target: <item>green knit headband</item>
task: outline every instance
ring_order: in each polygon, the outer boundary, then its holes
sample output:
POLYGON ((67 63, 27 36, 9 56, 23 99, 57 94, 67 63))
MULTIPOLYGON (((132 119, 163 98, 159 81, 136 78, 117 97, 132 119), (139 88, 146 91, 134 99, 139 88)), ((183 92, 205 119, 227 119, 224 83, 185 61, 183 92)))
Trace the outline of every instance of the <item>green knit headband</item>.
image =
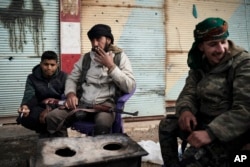
POLYGON ((196 29, 194 31, 194 38, 196 42, 198 42, 212 40, 227 38, 229 34, 228 31, 228 26, 227 22, 220 18, 208 18, 206 19, 200 23, 196 25, 196 29))
POLYGON ((196 69, 201 68, 202 59, 202 55, 203 53, 199 50, 198 45, 200 42, 212 40, 222 39, 226 39, 229 35, 228 29, 228 25, 226 21, 220 18, 208 18, 197 24, 195 29, 194 32, 194 37, 195 41, 192 46, 188 54, 188 58, 187 62, 189 67, 192 69, 196 69))

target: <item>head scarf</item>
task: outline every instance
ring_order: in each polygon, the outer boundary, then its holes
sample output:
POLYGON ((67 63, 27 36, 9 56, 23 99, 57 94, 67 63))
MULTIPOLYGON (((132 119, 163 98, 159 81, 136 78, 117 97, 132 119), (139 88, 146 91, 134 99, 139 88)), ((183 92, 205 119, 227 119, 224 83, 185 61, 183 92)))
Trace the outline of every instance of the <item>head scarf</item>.
POLYGON ((107 37, 111 39, 111 44, 113 44, 114 40, 114 38, 111 32, 111 30, 110 26, 103 24, 99 24, 95 25, 89 30, 87 34, 89 39, 91 40, 95 38, 99 38, 99 37, 103 36, 107 37))
POLYGON ((208 18, 197 24, 195 29, 193 33, 195 41, 194 42, 188 54, 188 62, 187 60, 188 66, 192 69, 197 69, 201 67, 202 58, 202 54, 204 54, 199 50, 198 45, 198 44, 204 41, 207 41, 221 39, 226 39, 229 35, 228 29, 228 25, 226 21, 220 18, 208 18))

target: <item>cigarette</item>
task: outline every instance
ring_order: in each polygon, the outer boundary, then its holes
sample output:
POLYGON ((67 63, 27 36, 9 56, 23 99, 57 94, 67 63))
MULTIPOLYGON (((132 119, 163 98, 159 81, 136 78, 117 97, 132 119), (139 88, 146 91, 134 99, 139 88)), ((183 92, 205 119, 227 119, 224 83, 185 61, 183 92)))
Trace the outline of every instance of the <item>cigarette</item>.
POLYGON ((23 116, 23 111, 20 115, 20 118, 24 117, 23 116))

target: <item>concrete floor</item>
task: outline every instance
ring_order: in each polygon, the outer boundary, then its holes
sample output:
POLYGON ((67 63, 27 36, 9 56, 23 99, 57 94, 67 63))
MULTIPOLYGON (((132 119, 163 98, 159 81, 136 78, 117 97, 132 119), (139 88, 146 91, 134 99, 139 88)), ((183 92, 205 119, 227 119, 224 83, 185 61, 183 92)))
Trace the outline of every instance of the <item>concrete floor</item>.
POLYGON ((125 133, 126 133, 134 140, 138 142, 142 140, 151 140, 155 142, 158 142, 158 130, 159 120, 155 120, 153 121, 148 121, 132 122, 124 123, 124 129, 125 133))
MULTIPOLYGON (((0 163, 2 167, 27 167, 29 157, 35 153, 38 139, 38 135, 34 132, 24 128, 22 126, 14 124, 9 124, 11 125, 6 125, 0 126, 0 143, 1 147, 0 152, 0 163)), ((157 120, 155 121, 129 122, 124 122, 124 132, 132 139, 137 142, 144 140, 150 140, 158 142, 158 127, 159 121, 157 120)), ((159 167, 159 165, 147 163, 142 162, 142 167, 159 167)), ((69 129, 69 136, 72 137, 79 135, 78 132, 73 131, 69 129)))

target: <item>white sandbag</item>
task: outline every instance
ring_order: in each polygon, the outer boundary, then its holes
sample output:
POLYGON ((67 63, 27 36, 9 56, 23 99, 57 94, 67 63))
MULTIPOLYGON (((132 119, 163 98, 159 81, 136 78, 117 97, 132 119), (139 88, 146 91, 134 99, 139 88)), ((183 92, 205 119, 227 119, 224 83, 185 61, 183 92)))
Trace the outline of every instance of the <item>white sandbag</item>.
POLYGON ((147 156, 143 156, 142 159, 143 162, 148 162, 156 164, 163 165, 163 162, 161 154, 160 146, 159 142, 155 143, 154 141, 150 140, 144 141, 146 140, 141 140, 143 141, 138 142, 139 145, 146 150, 149 154, 147 156))

